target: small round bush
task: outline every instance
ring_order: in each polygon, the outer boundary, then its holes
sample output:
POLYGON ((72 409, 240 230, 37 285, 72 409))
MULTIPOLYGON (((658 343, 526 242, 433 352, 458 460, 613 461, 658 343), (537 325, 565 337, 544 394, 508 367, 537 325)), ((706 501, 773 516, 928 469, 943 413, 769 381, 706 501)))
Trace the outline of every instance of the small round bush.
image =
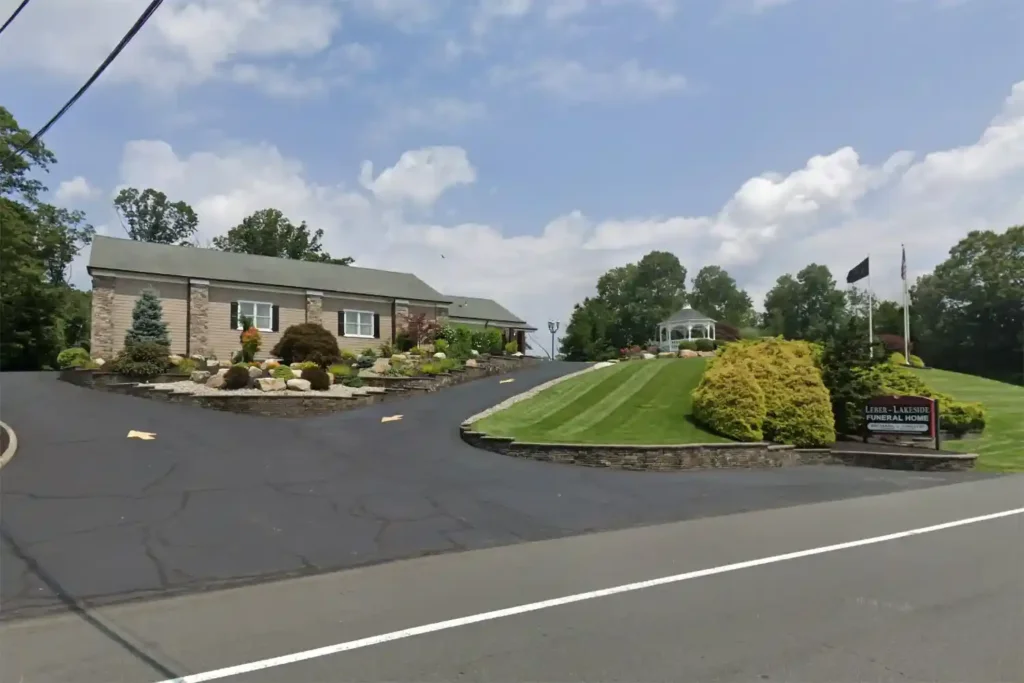
POLYGON ((907 360, 902 353, 894 352, 889 357, 889 362, 894 365, 902 366, 907 364, 907 360))
POLYGON ((224 375, 224 381, 223 388, 227 390, 236 390, 248 387, 251 379, 246 365, 235 365, 227 369, 224 375))
POLYGON ((925 363, 919 356, 915 355, 910 355, 909 361, 911 366, 917 368, 921 368, 925 367, 925 363))
POLYGON ((709 339, 702 338, 695 341, 695 350, 703 352, 709 352, 715 350, 715 344, 713 340, 709 339))
POLYGON ((176 367, 179 373, 184 374, 190 374, 197 369, 197 365, 196 361, 190 358, 184 358, 178 363, 176 367))
POLYGON ((434 345, 435 351, 440 352, 446 352, 449 347, 449 342, 441 338, 435 339, 434 345))
POLYGON ((309 380, 311 389, 317 391, 325 391, 329 389, 331 385, 331 380, 326 370, 318 367, 302 371, 302 379, 309 380))
POLYGON ((333 375, 336 379, 351 376, 353 372, 351 365, 343 363, 331 365, 327 372, 333 375))
POLYGON ((271 371, 271 376, 274 378, 285 380, 291 379, 295 377, 293 370, 287 366, 276 366, 271 371))
POLYGON ((343 384, 348 387, 353 388, 359 388, 364 385, 364 381, 361 377, 357 376, 350 376, 352 377, 347 377, 343 380, 343 384))
POLYGON ((170 366, 168 347, 160 343, 151 341, 143 341, 129 344, 120 352, 111 364, 111 369, 118 374, 144 379, 156 376, 167 371, 170 366))
POLYGON ((319 366, 324 367, 339 359, 340 355, 336 337, 329 331, 320 325, 313 323, 303 323, 288 327, 272 350, 271 355, 281 359, 286 364, 307 361, 311 361, 319 366))
POLYGON ((57 359, 58 366, 62 369, 88 367, 91 363, 89 352, 82 348, 78 347, 74 347, 63 350, 59 353, 57 359))

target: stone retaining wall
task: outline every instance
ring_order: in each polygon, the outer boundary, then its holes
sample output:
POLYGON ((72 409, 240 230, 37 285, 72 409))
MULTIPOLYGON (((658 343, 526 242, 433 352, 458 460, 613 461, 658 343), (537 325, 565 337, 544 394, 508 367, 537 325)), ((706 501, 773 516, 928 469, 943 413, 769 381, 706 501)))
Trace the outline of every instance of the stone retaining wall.
POLYGON ((504 455, 549 462, 615 469, 665 472, 698 469, 748 468, 772 468, 803 465, 846 465, 886 469, 922 471, 965 471, 973 468, 977 456, 969 454, 905 454, 874 452, 847 452, 828 449, 801 449, 763 442, 749 443, 722 443, 667 445, 596 445, 517 442, 511 437, 490 436, 473 430, 464 425, 460 429, 462 439, 472 446, 504 455))

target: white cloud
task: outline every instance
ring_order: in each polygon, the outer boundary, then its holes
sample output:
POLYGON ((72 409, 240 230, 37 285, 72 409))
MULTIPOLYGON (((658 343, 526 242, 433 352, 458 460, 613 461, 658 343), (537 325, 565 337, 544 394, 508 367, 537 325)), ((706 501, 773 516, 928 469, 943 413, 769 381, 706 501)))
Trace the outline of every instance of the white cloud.
POLYGON ((402 202, 429 207, 446 189, 475 182, 476 175, 465 152, 457 147, 407 151, 396 164, 374 177, 369 165, 359 179, 366 189, 311 182, 302 165, 271 146, 240 147, 181 156, 164 142, 134 142, 126 146, 120 175, 127 185, 160 187, 171 196, 191 202, 199 214, 204 238, 220 233, 252 211, 274 205, 293 218, 325 229, 328 251, 354 256, 361 265, 414 272, 441 290, 493 297, 535 324, 552 317, 566 321, 573 303, 592 292, 597 278, 605 269, 635 260, 654 248, 675 252, 692 274, 707 263, 722 263, 758 301, 779 275, 797 270, 812 261, 828 265, 838 277, 870 251, 876 289, 881 296, 897 296, 900 243, 906 243, 911 276, 919 275, 943 259, 951 246, 971 229, 1003 229, 1024 219, 1024 170, 1020 145, 1024 122, 1021 104, 1024 82, 1017 85, 1002 111, 972 144, 915 158, 909 152, 897 152, 877 165, 867 163, 849 146, 812 158, 801 168, 786 174, 767 173, 742 183, 721 210, 707 215, 594 219, 579 210, 554 218, 532 235, 510 235, 498 225, 469 222, 453 225, 417 221, 405 212, 402 202))
MULTIPOLYGON (((106 81, 130 82, 167 92, 221 77, 232 77, 232 69, 246 64, 281 58, 309 57, 326 52, 342 18, 333 0, 173 0, 164 4, 103 76, 106 81)), ((29 5, 19 17, 16 29, 6 33, 0 44, 0 68, 33 69, 79 82, 93 72, 145 8, 146 0, 50 0, 29 5)), ((250 82, 255 72, 242 67, 242 81, 250 82)))
POLYGON ((582 103, 606 101, 648 99, 678 92, 685 88, 686 80, 684 76, 643 67, 635 60, 629 60, 613 68, 602 70, 589 67, 576 61, 542 60, 521 68, 497 67, 491 70, 491 82, 496 85, 504 85, 521 83, 573 103, 582 103))
POLYGON ((487 112, 486 106, 481 102, 469 101, 454 97, 438 97, 416 105, 394 105, 373 128, 378 137, 406 129, 453 130, 483 118, 487 112))
POLYGON ((445 147, 441 146, 408 151, 403 154, 395 165, 384 170, 374 179, 372 162, 364 162, 360 174, 360 184, 372 192, 374 196, 385 202, 392 203, 410 202, 425 207, 433 205, 445 191, 459 185, 473 184, 476 179, 476 171, 470 163, 465 150, 457 147, 445 147))
POLYGON ((88 201, 98 196, 99 190, 91 185, 84 176, 77 176, 69 180, 63 181, 59 184, 54 196, 56 202, 60 204, 72 204, 79 201, 88 201))

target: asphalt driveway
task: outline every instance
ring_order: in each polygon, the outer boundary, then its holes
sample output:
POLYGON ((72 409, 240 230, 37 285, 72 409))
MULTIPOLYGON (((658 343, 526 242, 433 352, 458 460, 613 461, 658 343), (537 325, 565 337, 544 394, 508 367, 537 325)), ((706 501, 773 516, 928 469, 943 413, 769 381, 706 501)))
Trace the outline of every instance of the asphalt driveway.
POLYGON ((512 384, 488 378, 428 395, 331 416, 297 420, 281 420, 235 415, 88 390, 58 382, 54 374, 4 374, 0 411, 19 436, 19 454, 2 470, 0 602, 4 618, 72 607, 89 607, 141 597, 206 590, 233 584, 333 570, 403 558, 740 512, 937 486, 984 475, 910 473, 835 467, 666 474, 605 471, 512 459, 467 447, 457 436, 460 420, 541 382, 583 367, 566 363, 547 363, 518 372, 512 384), (152 442, 125 438, 130 429, 157 434, 152 442), (403 414, 403 420, 381 424, 381 416, 403 414))

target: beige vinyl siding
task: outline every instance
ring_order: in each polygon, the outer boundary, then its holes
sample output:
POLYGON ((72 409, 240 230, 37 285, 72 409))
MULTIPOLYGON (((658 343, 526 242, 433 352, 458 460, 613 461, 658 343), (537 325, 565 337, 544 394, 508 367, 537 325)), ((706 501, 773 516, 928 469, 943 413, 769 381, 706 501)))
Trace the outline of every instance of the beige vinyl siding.
POLYGON ((340 349, 346 349, 357 353, 369 347, 376 351, 380 345, 386 342, 391 343, 392 317, 392 304, 388 301, 368 301, 338 298, 325 295, 323 299, 323 326, 337 336, 340 349), (364 311, 380 315, 379 338, 348 337, 339 335, 339 315, 343 310, 364 311))
POLYGON ((164 321, 167 325, 171 343, 171 353, 185 354, 187 345, 188 285, 184 282, 180 283, 121 278, 116 278, 114 287, 113 328, 113 346, 115 354, 123 348, 125 334, 131 326, 133 309, 143 290, 150 287, 156 291, 161 300, 164 321))
POLYGON ((437 320, 445 316, 438 316, 438 309, 443 307, 431 304, 423 304, 409 303, 408 308, 410 317, 422 314, 425 315, 427 320, 437 320))
POLYGON ((256 356, 259 359, 270 357, 272 349, 285 329, 289 326, 306 322, 305 292, 286 293, 223 287, 211 282, 209 288, 209 314, 208 341, 210 348, 219 360, 228 360, 240 349, 239 330, 231 328, 231 303, 239 301, 266 303, 279 306, 279 324, 277 333, 261 331, 262 345, 256 356))

